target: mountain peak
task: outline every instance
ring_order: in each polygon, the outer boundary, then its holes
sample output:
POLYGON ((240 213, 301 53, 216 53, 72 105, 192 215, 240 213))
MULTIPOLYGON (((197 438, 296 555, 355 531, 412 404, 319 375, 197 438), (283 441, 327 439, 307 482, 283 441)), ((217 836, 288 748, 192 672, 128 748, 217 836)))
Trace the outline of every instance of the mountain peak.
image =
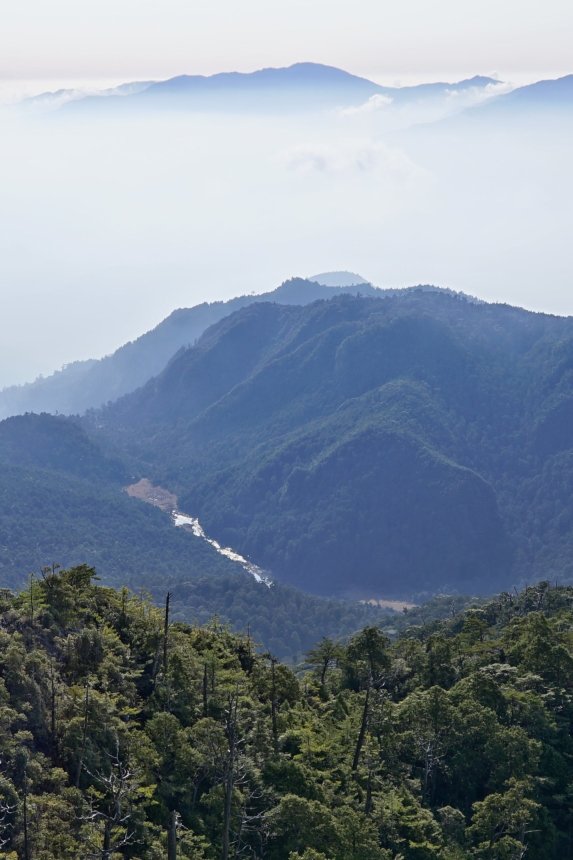
POLYGON ((334 271, 326 272, 311 276, 307 279, 323 286, 336 287, 350 287, 370 284, 371 283, 358 274, 348 271, 334 271))

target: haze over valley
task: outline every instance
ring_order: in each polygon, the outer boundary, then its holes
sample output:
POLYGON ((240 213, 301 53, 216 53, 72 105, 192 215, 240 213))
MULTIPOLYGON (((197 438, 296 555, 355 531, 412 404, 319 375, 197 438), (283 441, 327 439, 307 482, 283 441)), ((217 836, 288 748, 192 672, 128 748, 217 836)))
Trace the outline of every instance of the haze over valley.
POLYGON ((180 586, 195 557, 202 559, 192 577, 252 569, 276 584, 300 587, 324 598, 417 600, 440 591, 488 593, 546 574, 566 582, 570 579, 569 408, 570 269, 567 233, 573 197, 568 141, 572 128, 573 76, 514 83, 489 75, 392 87, 324 63, 299 62, 251 71, 137 80, 104 88, 66 88, 14 100, 0 112, 5 150, 1 263, 7 284, 0 418, 7 486, 3 569, 10 582, 18 582, 22 570, 52 556, 67 565, 89 561, 112 583, 122 577, 152 586, 159 569, 180 586), (66 540, 48 516, 32 541, 9 500, 17 488, 20 506, 42 511, 52 475, 59 475, 66 540), (176 500, 174 511, 145 510, 124 491, 145 481, 176 500), (174 529, 184 518, 189 534, 174 529))
POLYGON ((383 288, 431 282, 480 297, 560 314, 571 312, 568 234, 573 196, 568 143, 571 130, 571 78, 520 88, 484 75, 438 85, 391 88, 323 64, 303 63, 248 75, 184 76, 155 84, 148 81, 100 96, 62 93, 5 107, 1 112, 0 278, 6 286, 2 320, 0 385, 28 382, 76 360, 101 357, 154 326, 173 309, 268 289, 293 275, 331 269, 355 269, 383 288))

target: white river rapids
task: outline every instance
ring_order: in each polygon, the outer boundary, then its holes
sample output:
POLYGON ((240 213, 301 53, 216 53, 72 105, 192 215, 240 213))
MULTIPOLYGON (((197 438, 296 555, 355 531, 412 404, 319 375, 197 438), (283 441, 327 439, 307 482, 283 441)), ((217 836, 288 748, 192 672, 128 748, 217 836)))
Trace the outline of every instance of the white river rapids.
POLYGON ((258 582, 270 588, 273 583, 265 571, 229 547, 223 547, 215 540, 207 536, 198 519, 181 512, 176 507, 178 500, 176 495, 168 489, 152 484, 148 479, 144 478, 124 488, 125 492, 131 497, 141 500, 170 514, 174 526, 193 532, 194 536, 203 540, 209 544, 221 555, 238 564, 258 582))
POLYGON ((227 547, 223 547, 215 540, 207 536, 202 527, 198 519, 175 510, 172 513, 172 518, 175 526, 190 529, 195 536, 204 540, 212 546, 218 553, 239 564, 250 574, 254 577, 256 581, 270 587, 272 586, 272 581, 261 568, 246 559, 231 548, 227 547))

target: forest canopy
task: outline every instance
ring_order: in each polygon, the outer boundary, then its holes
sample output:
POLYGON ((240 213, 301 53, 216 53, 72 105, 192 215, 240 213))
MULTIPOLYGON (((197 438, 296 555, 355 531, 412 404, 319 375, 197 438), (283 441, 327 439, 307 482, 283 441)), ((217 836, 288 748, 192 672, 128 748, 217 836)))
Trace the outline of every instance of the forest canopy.
POLYGON ((172 619, 170 607, 157 608, 142 597, 98 585, 93 568, 83 565, 66 570, 49 569, 17 596, 3 591, 0 597, 0 841, 3 857, 42 860, 88 858, 203 858, 209 860, 249 857, 271 860, 413 860, 471 858, 567 857, 571 851, 573 628, 573 589, 543 582, 518 594, 506 594, 426 624, 411 624, 392 642, 379 627, 370 626, 341 642, 323 638, 294 672, 270 653, 257 650, 249 636, 236 634, 217 622, 194 627, 172 619))

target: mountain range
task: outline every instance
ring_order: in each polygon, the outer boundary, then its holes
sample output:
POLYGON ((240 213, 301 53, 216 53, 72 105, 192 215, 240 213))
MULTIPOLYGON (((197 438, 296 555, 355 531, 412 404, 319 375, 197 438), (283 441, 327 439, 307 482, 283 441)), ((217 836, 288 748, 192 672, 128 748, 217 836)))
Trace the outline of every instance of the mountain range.
POLYGON ((480 75, 456 82, 434 82, 400 87, 384 86, 337 68, 306 61, 282 68, 267 68, 248 73, 227 72, 210 75, 182 75, 161 81, 131 82, 96 92, 74 89, 43 93, 25 100, 21 104, 24 108, 55 110, 64 109, 65 113, 149 111, 159 109, 218 112, 268 112, 320 110, 366 106, 371 99, 383 99, 385 104, 397 108, 426 104, 446 99, 453 105, 460 96, 475 93, 477 104, 460 102, 459 111, 478 112, 483 117, 490 108, 499 116, 504 111, 510 115, 522 111, 570 110, 573 99, 573 75, 551 80, 543 80, 509 90, 496 79, 480 75))
POLYGON ((267 294, 178 312, 136 343, 145 365, 146 349, 160 368, 141 387, 116 399, 109 389, 105 407, 90 410, 82 420, 47 415, 14 417, 0 423, 0 459, 4 488, 0 516, 4 582, 15 582, 20 571, 43 561, 77 562, 82 553, 105 577, 153 587, 195 581, 206 573, 238 582, 234 562, 215 553, 212 545, 174 528, 168 514, 127 497, 121 489, 145 477, 178 498, 179 509, 198 521, 212 539, 261 565, 278 586, 290 585, 326 596, 406 599, 443 590, 487 593, 541 576, 569 581, 573 576, 573 397, 573 320, 478 301, 432 286, 380 292, 367 283, 339 289, 298 278, 267 294), (187 318, 186 340, 169 339, 180 314, 187 318))
POLYGON ((90 418, 89 425, 125 456, 178 493, 184 509, 198 517, 212 535, 252 557, 283 580, 323 593, 399 596, 445 588, 485 592, 533 575, 572 576, 568 555, 573 541, 573 512, 568 488, 573 485, 571 369, 573 321, 469 300, 443 291, 413 290, 377 297, 341 296, 303 306, 258 303, 234 313, 208 329, 195 346, 180 352, 157 378, 90 418))
POLYGON ((404 106, 415 102, 429 101, 473 90, 477 91, 496 86, 499 82, 495 79, 479 75, 457 82, 436 82, 400 87, 384 86, 337 68, 313 62, 302 62, 283 68, 267 68, 248 73, 228 72, 211 75, 182 75, 162 81, 131 82, 95 93, 76 90, 62 90, 52 93, 45 93, 25 100, 24 106, 28 108, 66 109, 66 112, 147 110, 161 108, 206 111, 288 111, 328 109, 363 105, 372 97, 380 97, 397 106, 404 106))
POLYGON ((266 293, 241 296, 225 302, 202 303, 191 308, 178 309, 153 329, 102 359, 73 362, 57 372, 24 385, 8 387, 0 391, 0 419, 26 412, 43 412, 68 414, 80 414, 89 409, 98 407, 136 389, 161 371, 179 349, 193 344, 208 327, 239 308, 261 301, 278 302, 282 304, 304 304, 347 291, 373 295, 382 292, 354 273, 338 272, 319 275, 310 280, 295 278, 266 293))
POLYGON ((573 106, 573 74, 556 79, 543 80, 516 89, 504 95, 494 108, 494 101, 487 105, 488 109, 497 109, 501 107, 507 111, 528 110, 532 109, 546 111, 564 108, 570 110, 573 106))

